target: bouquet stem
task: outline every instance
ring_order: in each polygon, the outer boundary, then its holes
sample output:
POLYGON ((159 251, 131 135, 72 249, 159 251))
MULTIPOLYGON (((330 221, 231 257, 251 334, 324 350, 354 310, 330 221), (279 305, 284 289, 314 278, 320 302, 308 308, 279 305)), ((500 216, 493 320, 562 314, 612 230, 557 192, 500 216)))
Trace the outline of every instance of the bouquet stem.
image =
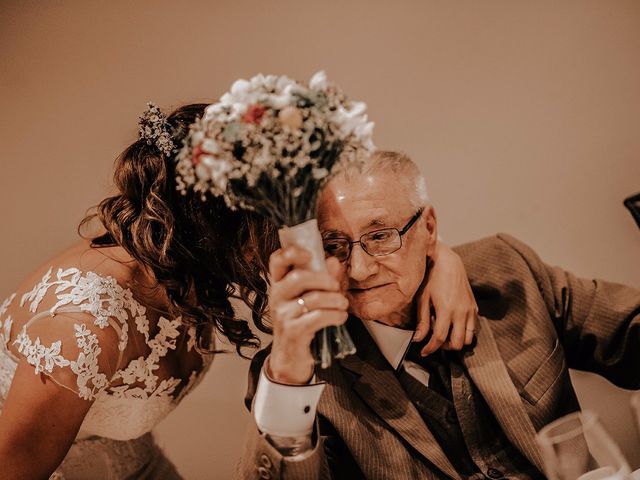
MULTIPOLYGON (((295 245, 304 248, 310 252, 312 257, 309 267, 312 271, 322 272, 326 271, 325 255, 316 219, 312 219, 292 227, 284 227, 279 230, 280 243, 284 247, 295 245)), ((342 358, 348 355, 355 353, 356 349, 348 332, 344 325, 323 328, 316 334, 312 347, 316 362, 322 368, 328 368, 331 364, 333 358, 342 358)))

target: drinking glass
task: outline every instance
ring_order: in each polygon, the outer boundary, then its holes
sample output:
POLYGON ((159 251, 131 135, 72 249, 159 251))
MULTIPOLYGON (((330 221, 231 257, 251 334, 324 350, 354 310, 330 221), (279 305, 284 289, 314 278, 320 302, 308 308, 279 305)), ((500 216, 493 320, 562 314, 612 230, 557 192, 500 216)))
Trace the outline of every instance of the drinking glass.
POLYGON ((535 438, 541 448, 546 476, 551 480, 626 480, 630 478, 630 468, 620 449, 603 427, 596 414, 587 410, 580 412, 575 412, 560 418, 542 428, 535 438))

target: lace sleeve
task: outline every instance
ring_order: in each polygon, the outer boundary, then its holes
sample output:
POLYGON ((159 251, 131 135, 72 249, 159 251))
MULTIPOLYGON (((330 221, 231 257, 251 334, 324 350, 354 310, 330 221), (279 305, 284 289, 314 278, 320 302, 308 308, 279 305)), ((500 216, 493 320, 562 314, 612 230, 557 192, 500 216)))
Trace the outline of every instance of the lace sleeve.
POLYGON ((102 277, 91 272, 84 274, 75 268, 58 270, 54 279, 50 269, 39 284, 22 296, 20 306, 29 309, 34 315, 15 336, 13 347, 34 369, 35 375, 44 374, 60 385, 75 392, 83 399, 93 400, 104 392, 120 365, 127 342, 127 322, 128 314, 124 307, 127 299, 123 289, 110 277, 102 277), (42 309, 45 304, 51 308, 42 309))
POLYGON ((64 312, 54 316, 36 317, 21 329, 16 336, 13 344, 18 353, 24 357, 29 364, 33 366, 35 375, 45 374, 58 384, 77 393, 82 399, 93 400, 105 390, 117 369, 122 353, 118 348, 119 336, 115 328, 109 325, 105 327, 97 327, 88 313, 64 312))

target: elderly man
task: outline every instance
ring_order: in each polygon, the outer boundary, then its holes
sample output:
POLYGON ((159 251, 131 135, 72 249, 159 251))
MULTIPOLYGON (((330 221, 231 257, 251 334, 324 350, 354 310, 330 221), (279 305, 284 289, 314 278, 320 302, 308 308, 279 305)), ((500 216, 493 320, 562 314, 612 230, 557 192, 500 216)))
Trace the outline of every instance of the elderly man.
POLYGON ((460 352, 439 351, 427 357, 420 356, 421 344, 410 344, 416 324, 414 298, 428 267, 437 237, 436 214, 428 201, 423 177, 408 156, 392 152, 378 152, 361 172, 347 172, 331 180, 320 200, 318 220, 328 257, 329 274, 315 273, 303 269, 310 256, 296 248, 278 250, 271 256, 270 271, 273 284, 271 295, 274 335, 272 346, 253 359, 247 404, 252 405, 255 420, 240 467, 242 478, 335 478, 402 479, 447 478, 543 478, 541 458, 534 439, 535 432, 554 419, 579 408, 566 368, 572 367, 599 373, 623 388, 640 389, 640 292, 622 285, 576 278, 563 270, 545 265, 530 248, 508 235, 499 235, 458 247, 480 310, 473 343, 460 352), (346 321, 358 353, 336 362, 328 370, 314 369, 309 343, 318 329, 346 321))

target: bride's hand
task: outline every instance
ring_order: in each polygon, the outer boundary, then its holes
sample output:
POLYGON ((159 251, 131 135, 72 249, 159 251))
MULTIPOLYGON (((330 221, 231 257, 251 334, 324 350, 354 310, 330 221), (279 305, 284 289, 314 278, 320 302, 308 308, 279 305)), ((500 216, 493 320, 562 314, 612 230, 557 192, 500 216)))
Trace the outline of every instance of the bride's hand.
POLYGON ((418 323, 414 337, 414 341, 422 341, 432 329, 432 337, 420 353, 424 356, 428 355, 440 348, 451 350, 459 350, 472 343, 474 335, 478 308, 471 290, 463 263, 459 256, 443 243, 438 240, 435 254, 418 295, 417 305, 418 309, 418 323), (435 322, 431 326, 431 305, 435 313, 435 322))

